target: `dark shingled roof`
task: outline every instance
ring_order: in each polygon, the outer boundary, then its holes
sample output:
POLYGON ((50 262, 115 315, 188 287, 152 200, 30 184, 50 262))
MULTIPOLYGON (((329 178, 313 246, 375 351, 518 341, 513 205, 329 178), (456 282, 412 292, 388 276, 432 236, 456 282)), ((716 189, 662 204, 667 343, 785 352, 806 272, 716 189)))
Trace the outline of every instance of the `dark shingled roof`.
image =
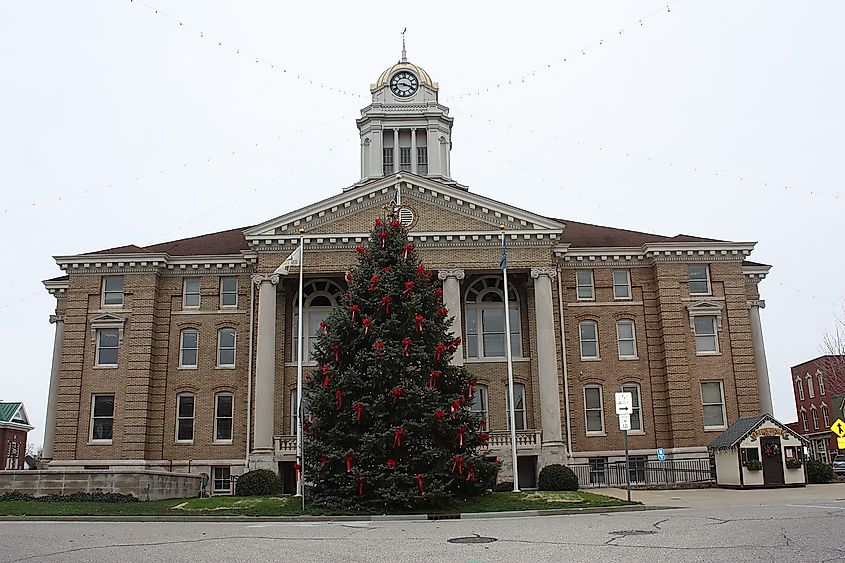
POLYGON ((139 247, 135 245, 129 245, 88 253, 88 255, 95 254, 157 253, 164 253, 174 256, 219 255, 239 254, 243 250, 249 250, 249 246, 244 238, 243 231, 249 227, 234 229, 167 242, 157 244, 145 247, 139 247))
POLYGON ((608 227, 562 219, 552 219, 565 225, 561 241, 565 243, 569 243, 574 247, 639 247, 646 243, 659 242, 723 242, 716 239, 710 239, 681 234, 672 237, 623 229, 608 227))
POLYGON ((713 449, 730 448, 734 447, 740 442, 762 422, 768 420, 793 434, 803 441, 807 441, 801 436, 786 425, 782 424, 767 413, 762 413, 757 415, 741 418, 736 421, 732 424, 721 434, 708 445, 708 449, 713 449))

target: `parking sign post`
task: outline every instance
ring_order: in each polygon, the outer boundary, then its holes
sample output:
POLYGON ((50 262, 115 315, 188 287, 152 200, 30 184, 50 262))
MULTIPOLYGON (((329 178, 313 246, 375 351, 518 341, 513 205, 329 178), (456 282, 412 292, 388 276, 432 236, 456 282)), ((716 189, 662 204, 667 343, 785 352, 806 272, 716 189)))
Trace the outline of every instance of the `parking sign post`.
POLYGON ((620 392, 615 394, 616 413, 618 414, 620 430, 624 432, 625 463, 627 498, 629 504, 631 501, 630 465, 629 460, 628 432, 631 428, 630 416, 633 412, 632 393, 628 392, 620 392))

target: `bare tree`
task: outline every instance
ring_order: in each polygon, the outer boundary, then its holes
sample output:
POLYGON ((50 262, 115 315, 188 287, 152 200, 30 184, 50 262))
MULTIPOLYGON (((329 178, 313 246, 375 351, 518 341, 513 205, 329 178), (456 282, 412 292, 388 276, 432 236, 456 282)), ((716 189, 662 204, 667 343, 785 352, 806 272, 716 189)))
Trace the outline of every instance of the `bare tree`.
POLYGON ((834 314, 834 328, 823 335, 820 347, 823 356, 818 363, 818 367, 824 374, 824 382, 826 390, 832 395, 845 393, 845 306, 841 315, 834 314))

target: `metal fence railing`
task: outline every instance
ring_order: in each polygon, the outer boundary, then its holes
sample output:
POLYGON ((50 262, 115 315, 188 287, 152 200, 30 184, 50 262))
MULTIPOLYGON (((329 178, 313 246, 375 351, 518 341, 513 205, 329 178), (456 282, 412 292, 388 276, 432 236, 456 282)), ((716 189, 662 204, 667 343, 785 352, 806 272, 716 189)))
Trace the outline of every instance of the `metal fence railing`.
MULTIPOLYGON (((709 457, 673 460, 651 461, 636 459, 629 460, 628 470, 632 485, 668 486, 687 483, 697 483, 715 481, 715 467, 709 457)), ((593 460, 586 464, 573 464, 569 466, 577 475, 580 487, 626 487, 626 469, 624 461, 608 462, 601 460, 593 460)))

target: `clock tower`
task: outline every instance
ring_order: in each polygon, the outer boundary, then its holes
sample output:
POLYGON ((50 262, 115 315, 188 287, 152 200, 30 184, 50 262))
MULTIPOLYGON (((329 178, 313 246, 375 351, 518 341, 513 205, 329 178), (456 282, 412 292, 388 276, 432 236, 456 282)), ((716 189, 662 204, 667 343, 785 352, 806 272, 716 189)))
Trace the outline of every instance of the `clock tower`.
POLYGON ((446 179, 450 178, 450 166, 451 134, 453 119, 448 116, 448 108, 438 103, 438 86, 425 70, 407 60, 403 37, 403 49, 400 61, 384 71, 370 88, 372 99, 371 104, 361 110, 362 116, 357 122, 361 140, 361 180, 364 181, 403 172, 446 179))

